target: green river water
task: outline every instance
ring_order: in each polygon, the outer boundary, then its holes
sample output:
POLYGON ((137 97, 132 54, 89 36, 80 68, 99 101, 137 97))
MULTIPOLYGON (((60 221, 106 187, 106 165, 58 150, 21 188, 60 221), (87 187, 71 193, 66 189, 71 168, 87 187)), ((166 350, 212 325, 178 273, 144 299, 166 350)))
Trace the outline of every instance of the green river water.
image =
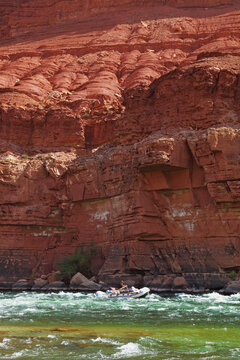
POLYGON ((131 299, 113 300, 96 298, 94 294, 70 293, 31 293, 23 292, 18 294, 8 293, 0 293, 0 359, 34 359, 39 360, 50 359, 54 360, 83 359, 175 359, 225 359, 240 359, 240 295, 224 296, 215 293, 198 296, 182 294, 171 296, 162 296, 151 294, 143 299, 131 299))

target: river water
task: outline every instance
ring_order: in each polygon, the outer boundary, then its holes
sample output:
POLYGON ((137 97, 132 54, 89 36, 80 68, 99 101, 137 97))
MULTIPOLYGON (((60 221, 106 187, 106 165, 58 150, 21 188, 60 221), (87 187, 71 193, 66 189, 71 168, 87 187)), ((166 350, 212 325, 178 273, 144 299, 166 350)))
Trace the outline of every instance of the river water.
POLYGON ((8 293, 0 293, 0 359, 62 360, 75 359, 173 359, 222 359, 226 360, 235 359, 240 359, 240 295, 224 296, 215 293, 198 296, 182 294, 171 296, 162 296, 151 294, 143 299, 128 299, 117 300, 99 299, 93 294, 71 293, 31 293, 23 292, 18 294, 8 293))

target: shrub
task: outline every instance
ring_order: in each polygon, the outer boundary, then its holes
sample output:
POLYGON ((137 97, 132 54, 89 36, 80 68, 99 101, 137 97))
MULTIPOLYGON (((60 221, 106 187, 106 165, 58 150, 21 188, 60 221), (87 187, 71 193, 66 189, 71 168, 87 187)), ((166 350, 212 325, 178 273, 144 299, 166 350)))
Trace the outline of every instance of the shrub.
POLYGON ((83 118, 86 119, 90 118, 91 116, 91 114, 87 112, 84 114, 83 113, 83 118))
POLYGON ((39 153, 36 157, 37 159, 44 160, 44 156, 40 154, 39 153))
POLYGON ((58 261, 57 264, 59 266, 60 274, 58 277, 58 279, 63 281, 67 283, 69 283, 73 275, 74 275, 78 272, 80 272, 87 277, 89 277, 92 275, 91 270, 91 263, 93 255, 96 253, 96 249, 94 248, 92 242, 91 244, 85 247, 85 245, 81 244, 75 251, 72 255, 66 255, 63 259, 58 261))
POLYGON ((25 159, 28 159, 29 157, 29 155, 27 154, 22 154, 21 157, 25 159))
POLYGON ((228 276, 233 280, 235 280, 237 276, 237 274, 235 270, 232 270, 229 274, 228 276))

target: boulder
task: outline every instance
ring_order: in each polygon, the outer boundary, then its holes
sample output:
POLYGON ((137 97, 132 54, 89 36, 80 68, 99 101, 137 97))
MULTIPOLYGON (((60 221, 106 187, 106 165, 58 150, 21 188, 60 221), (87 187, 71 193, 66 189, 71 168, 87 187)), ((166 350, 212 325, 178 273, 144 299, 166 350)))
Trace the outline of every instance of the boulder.
POLYGON ((233 294, 240 293, 240 280, 236 281, 233 281, 228 284, 223 290, 223 293, 228 294, 233 294))
POLYGON ((90 291, 95 290, 99 290, 101 287, 102 286, 86 278, 84 275, 79 272, 72 277, 72 278, 70 282, 70 288, 73 289, 86 290, 90 291))
POLYGON ((57 280, 57 277, 60 273, 60 271, 54 271, 50 273, 47 275, 48 282, 51 283, 57 280))
POLYGON ((12 286, 12 290, 30 290, 32 286, 32 284, 28 282, 29 281, 25 279, 21 279, 19 280, 15 283, 12 286))
POLYGON ((38 278, 34 280, 34 285, 41 287, 46 285, 47 283, 48 285, 48 280, 46 279, 38 278))
POLYGON ((67 290, 68 288, 64 282, 60 281, 55 281, 53 282, 52 282, 46 285, 41 288, 42 290, 53 291, 63 290, 67 290))
POLYGON ((36 290, 40 289, 44 286, 48 284, 48 280, 46 279, 42 279, 42 277, 40 278, 38 278, 34 280, 34 284, 32 288, 32 290, 36 290))

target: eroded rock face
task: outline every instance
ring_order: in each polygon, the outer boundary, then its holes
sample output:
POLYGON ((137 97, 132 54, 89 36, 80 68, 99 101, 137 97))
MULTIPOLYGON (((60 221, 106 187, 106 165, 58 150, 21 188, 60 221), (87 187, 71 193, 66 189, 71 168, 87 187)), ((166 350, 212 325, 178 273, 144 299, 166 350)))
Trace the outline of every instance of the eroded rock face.
POLYGON ((55 270, 57 261, 82 243, 89 244, 93 241, 97 250, 93 264, 93 271, 98 280, 110 285, 119 285, 119 280, 124 279, 137 286, 146 285, 157 291, 191 289, 222 289, 229 280, 228 273, 240 270, 240 126, 240 85, 239 20, 240 5, 233 1, 169 1, 143 2, 136 8, 134 1, 114 2, 74 1, 66 8, 63 2, 42 1, 39 8, 31 1, 10 3, 17 8, 12 12, 5 1, 2 31, 11 41, 2 40, 0 62, 0 191, 0 283, 14 282, 21 278, 30 279, 55 270), (46 8, 61 12, 55 23, 40 16, 46 8), (17 16, 18 28, 10 26, 17 16), (31 14, 30 23, 26 21, 26 14, 31 14), (38 22, 32 21, 38 13, 38 22), (113 15, 106 18, 107 10, 113 15), (25 35, 19 36, 20 27, 25 35))
POLYGON ((1 15, 1 26, 2 24, 1 34, 6 37, 11 37, 16 35, 28 33, 28 32, 57 24, 63 24, 77 22, 86 18, 93 14, 112 13, 118 8, 122 11, 124 11, 141 6, 150 7, 162 6, 180 8, 209 8, 237 4, 237 0, 73 0, 67 1, 39 0, 37 6, 34 0, 4 0, 0 5, 1 15))

